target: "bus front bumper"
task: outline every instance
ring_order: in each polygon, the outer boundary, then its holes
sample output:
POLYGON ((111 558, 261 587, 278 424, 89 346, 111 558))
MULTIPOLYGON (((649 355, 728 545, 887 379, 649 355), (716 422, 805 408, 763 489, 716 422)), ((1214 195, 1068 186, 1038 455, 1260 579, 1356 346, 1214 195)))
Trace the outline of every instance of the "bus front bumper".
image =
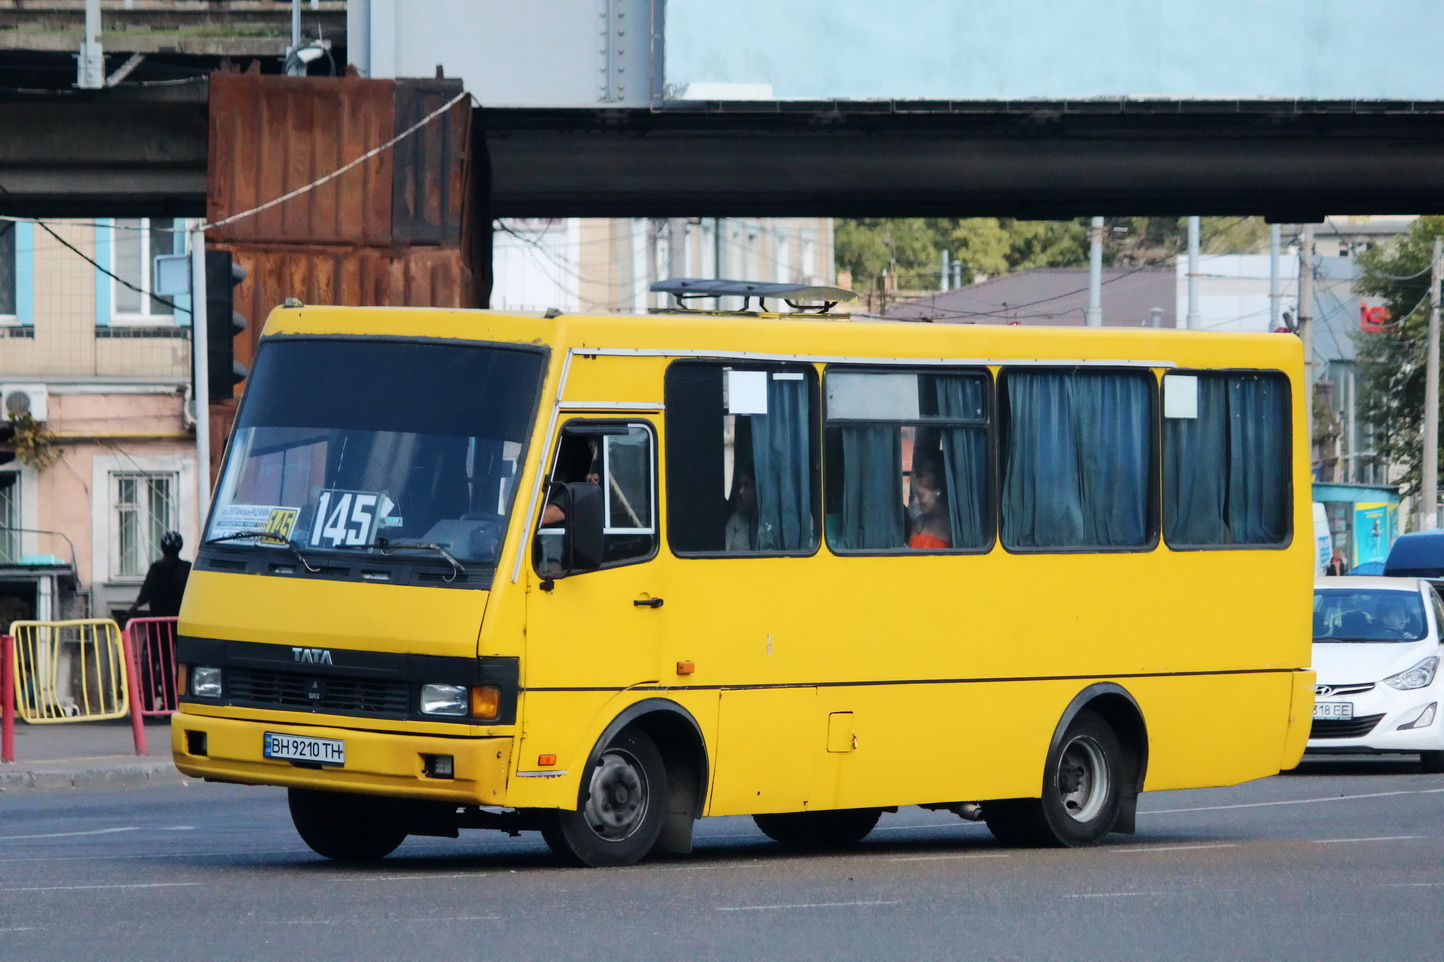
POLYGON ((449 802, 461 805, 504 805, 512 741, 509 737, 449 737, 381 732, 177 713, 172 716, 172 749, 176 767, 184 774, 216 781, 342 791, 449 802), (268 732, 342 743, 345 759, 339 764, 291 761, 266 757, 264 748, 268 732), (450 758, 450 778, 444 774, 450 758))

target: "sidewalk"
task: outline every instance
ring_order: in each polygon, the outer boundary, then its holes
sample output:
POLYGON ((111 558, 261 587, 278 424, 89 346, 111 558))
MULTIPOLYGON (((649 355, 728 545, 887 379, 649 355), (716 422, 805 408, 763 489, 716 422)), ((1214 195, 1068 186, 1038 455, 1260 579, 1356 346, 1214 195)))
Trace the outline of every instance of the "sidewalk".
POLYGON ((171 759, 169 718, 148 719, 145 728, 148 754, 137 756, 129 718, 116 721, 28 724, 18 719, 15 724, 15 763, 0 763, 0 792, 73 788, 114 787, 179 784, 189 779, 176 770, 171 759))

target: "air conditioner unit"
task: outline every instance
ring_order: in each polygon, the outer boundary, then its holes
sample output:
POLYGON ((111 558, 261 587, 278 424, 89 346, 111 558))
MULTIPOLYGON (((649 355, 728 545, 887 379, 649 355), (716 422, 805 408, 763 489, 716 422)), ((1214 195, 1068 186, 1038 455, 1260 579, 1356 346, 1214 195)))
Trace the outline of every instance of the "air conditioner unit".
POLYGON ((37 422, 47 421, 47 389, 45 384, 0 384, 0 415, 8 419, 27 413, 37 422))

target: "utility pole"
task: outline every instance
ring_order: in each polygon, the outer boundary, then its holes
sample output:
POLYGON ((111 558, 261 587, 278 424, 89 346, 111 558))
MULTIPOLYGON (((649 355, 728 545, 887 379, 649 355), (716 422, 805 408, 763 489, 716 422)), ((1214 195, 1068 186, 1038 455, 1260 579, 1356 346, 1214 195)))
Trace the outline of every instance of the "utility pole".
POLYGON ((1430 308, 1426 362, 1426 388, 1424 414, 1423 458, 1421 468, 1420 530, 1432 530, 1438 526, 1438 510, 1439 369, 1440 331, 1440 303, 1441 259, 1444 255, 1444 240, 1437 238, 1433 242, 1430 278, 1430 308))
POLYGON ((1313 362, 1313 254, 1314 240, 1312 224, 1304 224, 1301 229, 1299 261, 1297 328, 1303 347, 1304 359, 1306 415, 1306 425, 1311 477, 1313 469, 1314 452, 1313 415, 1314 389, 1313 362))
POLYGON ((195 408, 197 465, 196 472, 198 521, 196 530, 203 533, 209 507, 210 485, 210 449, 207 285, 204 229, 198 226, 189 231, 191 250, 191 305, 193 396, 195 408))
POLYGON ((949 290, 949 284, 951 275, 950 252, 944 249, 941 254, 941 276, 939 290, 945 292, 949 290))
POLYGON ((105 65, 101 36, 102 30, 100 0, 86 0, 84 13, 85 17, 84 34, 77 59, 77 87, 85 89, 99 89, 104 87, 105 65))
POLYGON ((1096 216, 1091 219, 1088 233, 1090 248, 1089 300, 1084 317, 1085 327, 1102 327, 1101 294, 1102 242, 1104 227, 1104 217, 1096 216))
POLYGON ((1187 255, 1188 259, 1187 276, 1187 295, 1188 305, 1185 323, 1187 329, 1194 330, 1201 327, 1201 316, 1199 308, 1199 295, 1198 288, 1200 245, 1200 216, 1190 216, 1187 221, 1187 255))
POLYGON ((1280 224, 1270 224, 1270 237, 1269 322, 1269 332, 1277 331, 1280 327, 1281 290, 1280 285, 1279 263, 1281 243, 1281 229, 1280 224))

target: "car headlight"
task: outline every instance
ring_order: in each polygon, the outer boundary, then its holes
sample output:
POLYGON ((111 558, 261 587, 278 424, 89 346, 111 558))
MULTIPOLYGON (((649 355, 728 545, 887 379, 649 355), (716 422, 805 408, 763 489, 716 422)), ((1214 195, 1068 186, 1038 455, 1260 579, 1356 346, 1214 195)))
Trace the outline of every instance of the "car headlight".
POLYGON ((1427 657, 1408 669, 1383 679, 1384 683, 1400 690, 1410 690, 1426 687, 1434 681, 1439 662, 1439 656, 1432 655, 1427 657))
POLYGON ((217 698, 221 696, 223 691, 222 682, 222 670, 217 667, 192 667, 189 672, 189 688, 191 695, 199 697, 210 697, 217 698))

